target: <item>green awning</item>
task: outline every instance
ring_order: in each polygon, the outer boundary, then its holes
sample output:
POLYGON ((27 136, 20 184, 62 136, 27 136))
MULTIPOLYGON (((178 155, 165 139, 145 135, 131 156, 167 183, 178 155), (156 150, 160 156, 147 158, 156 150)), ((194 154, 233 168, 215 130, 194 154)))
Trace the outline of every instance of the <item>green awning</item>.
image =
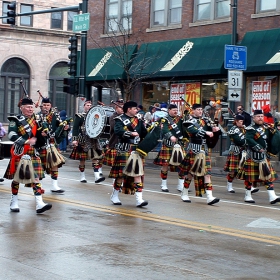
POLYGON ((119 79, 123 79, 126 77, 125 66, 126 65, 130 66, 131 62, 131 56, 135 53, 137 49, 137 45, 133 45, 129 46, 111 47, 93 49, 87 50, 86 75, 86 81, 102 81, 119 79))
POLYGON ((272 29, 270 30, 266 30, 250 32, 246 33, 240 45, 247 46, 247 70, 244 72, 253 72, 276 71, 280 71, 280 29, 272 29))
POLYGON ((230 44, 231 40, 231 35, 222 35, 220 36, 214 36, 195 38, 158 42, 142 44, 139 48, 137 58, 132 65, 132 71, 136 72, 138 76, 149 77, 167 77, 190 76, 212 75, 223 74, 227 73, 224 67, 224 49, 226 44, 230 44))

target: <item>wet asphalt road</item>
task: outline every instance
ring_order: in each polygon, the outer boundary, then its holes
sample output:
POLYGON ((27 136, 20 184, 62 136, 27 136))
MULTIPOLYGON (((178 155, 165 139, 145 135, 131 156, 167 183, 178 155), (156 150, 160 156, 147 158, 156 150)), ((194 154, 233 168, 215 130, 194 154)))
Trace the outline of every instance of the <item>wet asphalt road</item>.
MULTIPOLYGON (((35 202, 31 189, 21 186, 19 197, 20 213, 9 213, 10 181, 6 180, 0 184, 0 253, 1 279, 53 279, 135 279, 280 279, 280 270, 279 266, 280 254, 280 204, 269 205, 267 192, 261 186, 261 191, 253 195, 256 205, 244 203, 244 190, 242 182, 237 182, 235 186, 236 194, 231 194, 226 191, 226 182, 223 172, 217 168, 213 177, 214 195, 222 200, 217 204, 209 207, 206 203, 206 197, 200 198, 194 196, 194 191, 190 192, 191 203, 183 203, 176 188, 177 182, 176 174, 170 172, 168 182, 170 193, 162 193, 160 189, 159 168, 148 163, 146 167, 144 199, 150 201, 146 208, 135 208, 135 196, 120 194, 123 205, 115 206, 110 203, 110 195, 112 188, 112 180, 108 178, 101 184, 95 184, 92 170, 88 162, 86 171, 88 184, 79 183, 78 163, 68 159, 66 164, 59 171, 59 184, 67 191, 62 195, 50 194, 51 179, 48 175, 43 181, 45 191, 44 200, 53 204, 53 208, 41 215, 35 214, 35 202)), ((0 171, 4 173, 8 160, 0 160, 0 171)), ((103 166, 103 172, 106 178, 109 173, 109 167, 103 166)), ((276 193, 280 195, 280 187, 278 181, 275 185, 276 193)))

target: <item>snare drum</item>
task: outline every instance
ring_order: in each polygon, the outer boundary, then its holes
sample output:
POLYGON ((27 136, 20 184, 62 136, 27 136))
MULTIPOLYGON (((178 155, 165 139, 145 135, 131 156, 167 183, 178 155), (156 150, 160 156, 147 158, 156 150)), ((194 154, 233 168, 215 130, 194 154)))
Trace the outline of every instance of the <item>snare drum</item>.
POLYGON ((110 130, 109 117, 114 113, 114 109, 110 107, 106 107, 98 105, 93 107, 88 111, 85 121, 85 126, 86 134, 91 138, 104 138, 109 139, 110 137, 110 130))

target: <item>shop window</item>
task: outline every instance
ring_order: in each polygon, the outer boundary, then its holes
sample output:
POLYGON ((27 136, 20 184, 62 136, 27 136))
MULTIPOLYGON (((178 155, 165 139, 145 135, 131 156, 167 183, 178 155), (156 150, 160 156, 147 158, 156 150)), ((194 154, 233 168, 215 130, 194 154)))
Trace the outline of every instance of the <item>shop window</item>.
POLYGON ((229 0, 195 0, 195 4, 194 9, 195 9, 194 14, 194 22, 199 21, 206 21, 215 20, 221 18, 229 17, 230 15, 230 7, 231 1, 229 0))
POLYGON ((106 32, 109 33, 121 32, 121 33, 132 29, 132 0, 107 0, 106 19, 106 32))
POLYGON ((51 15, 51 29, 63 29, 63 13, 61 12, 52 12, 51 15))
MULTIPOLYGON (((22 16, 18 17, 20 18, 20 25, 27 26, 33 26, 33 19, 32 15, 28 15, 30 16, 22 16)), ((32 12, 33 10, 33 5, 21 4, 20 7, 20 13, 25 13, 32 12)))
POLYGON ((182 9, 182 0, 153 0, 152 3, 151 13, 151 18, 152 20, 151 25, 152 27, 163 26, 168 26, 181 23, 182 9))

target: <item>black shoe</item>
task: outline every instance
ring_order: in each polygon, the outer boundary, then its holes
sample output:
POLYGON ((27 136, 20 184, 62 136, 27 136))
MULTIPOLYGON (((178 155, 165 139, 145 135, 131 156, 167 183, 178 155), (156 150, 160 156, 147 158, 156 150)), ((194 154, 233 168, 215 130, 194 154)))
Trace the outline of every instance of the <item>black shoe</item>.
POLYGON ((218 198, 213 199, 210 203, 209 201, 208 205, 212 205, 219 202, 220 199, 218 198))
POLYGON ((229 193, 236 193, 234 192, 236 191, 233 190, 229 191, 229 193))
POLYGON ((82 183, 87 183, 87 180, 81 180, 83 181, 79 181, 82 183))
POLYGON ((60 194, 65 192, 65 190, 61 189, 59 190, 51 190, 52 193, 56 193, 60 194))
POLYGON ((255 189, 251 191, 251 193, 255 193, 259 191, 258 187, 257 189, 256 187, 255 189))
POLYGON ((277 197, 276 199, 270 202, 270 204, 274 204, 278 202, 280 202, 280 197, 277 197))
POLYGON ((20 212, 20 209, 19 208, 15 208, 11 209, 10 207, 10 211, 16 213, 20 212))
POLYGON ((169 189, 161 189, 162 192, 169 192, 169 189))
POLYGON ((95 181, 95 183, 99 183, 105 180, 105 177, 103 177, 99 178, 99 179, 95 181))
POLYGON ((137 207, 142 207, 148 205, 148 201, 143 201, 142 203, 136 206, 137 207))
POLYGON ((0 178, 0 182, 3 182, 4 180, 4 178, 0 178))
POLYGON ((36 210, 36 214, 37 212, 39 214, 44 212, 52 208, 52 204, 46 204, 43 208, 36 210))

